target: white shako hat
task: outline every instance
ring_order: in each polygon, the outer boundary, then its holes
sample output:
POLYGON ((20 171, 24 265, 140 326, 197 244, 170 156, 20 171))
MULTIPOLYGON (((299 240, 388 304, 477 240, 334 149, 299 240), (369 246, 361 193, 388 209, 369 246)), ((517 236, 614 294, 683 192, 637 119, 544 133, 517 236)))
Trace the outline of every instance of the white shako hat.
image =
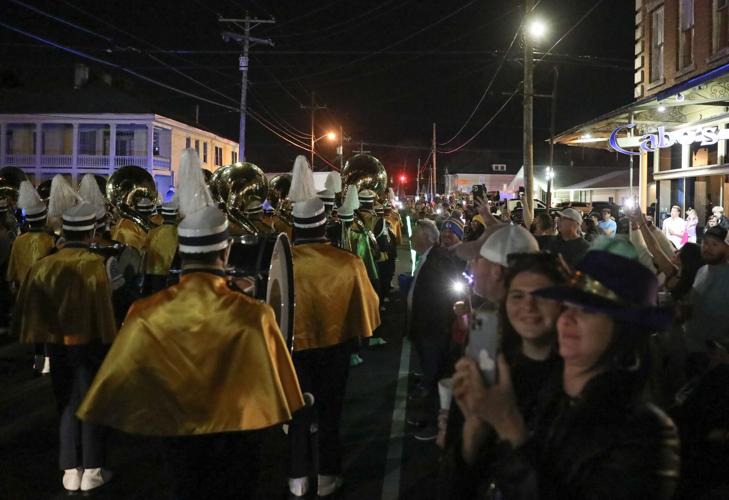
POLYGON ((62 227, 64 231, 75 231, 80 232, 93 230, 96 226, 97 216, 97 207, 87 202, 82 202, 65 211, 62 216, 62 227))
POLYGON ((255 215, 263 212, 263 206, 260 200, 254 199, 246 205, 244 212, 245 215, 255 215))
POLYGON ((177 217, 179 210, 179 206, 176 200, 171 200, 173 201, 166 202, 161 205, 160 212, 163 217, 177 217))
POLYGON ((66 211, 83 201, 80 195, 74 190, 66 179, 62 174, 58 174, 52 178, 48 209, 48 218, 60 218, 64 215, 66 211))
POLYGON ((4 198, 0 198, 0 214, 3 214, 7 212, 8 210, 8 203, 7 199, 3 197, 4 198))
POLYGON ((99 187, 94 174, 89 173, 83 176, 79 186, 79 194, 83 200, 97 207, 105 207, 106 200, 99 187))
POLYGON ((302 229, 311 229, 319 227, 327 223, 327 216, 324 204, 322 200, 318 198, 313 198, 308 200, 298 202, 294 204, 292 212, 293 217, 294 227, 302 229))
POLYGON ((19 188, 17 207, 24 210, 25 218, 28 222, 38 222, 46 220, 47 216, 47 208, 37 191, 29 181, 22 181, 19 188))
POLYGON ((96 222, 95 220, 97 230, 103 230, 106 228, 107 220, 106 218, 107 214, 105 207, 101 206, 101 207, 97 206, 96 209, 96 222))
POLYGON ((188 148, 183 151, 180 164, 178 190, 179 210, 185 217, 178 226, 178 241, 180 253, 195 254, 224 250, 229 244, 228 220, 226 215, 216 207, 205 181, 197 153, 193 148, 188 148))
POLYGON ((226 215, 215 207, 207 206, 186 216, 178 226, 178 239, 180 252, 190 254, 213 252, 225 249, 229 244, 228 220, 226 215))
POLYGON ((317 197, 323 202, 325 206, 329 208, 333 208, 335 201, 335 193, 327 189, 317 192, 317 197))
POLYGON ((360 201, 362 205, 369 205, 370 209, 372 204, 373 206, 376 196, 373 190, 366 189, 359 192, 358 195, 360 201))
POLYGON ((152 214, 155 208, 155 204, 147 198, 142 198, 135 202, 135 210, 140 213, 145 214, 152 214))
POLYGON ((340 219, 345 222, 352 222, 354 217, 354 210, 358 209, 360 205, 357 189, 355 185, 350 185, 347 191, 345 198, 341 206, 337 209, 337 214, 340 219))

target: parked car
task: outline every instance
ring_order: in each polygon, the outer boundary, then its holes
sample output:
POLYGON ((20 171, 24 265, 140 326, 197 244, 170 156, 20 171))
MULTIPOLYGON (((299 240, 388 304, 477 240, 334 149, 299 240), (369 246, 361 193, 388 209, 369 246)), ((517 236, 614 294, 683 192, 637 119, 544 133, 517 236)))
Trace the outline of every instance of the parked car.
POLYGON ((609 209, 611 212, 611 214, 616 220, 622 217, 624 214, 623 208, 621 206, 614 203, 602 201, 593 201, 592 204, 592 208, 591 213, 599 213, 601 219, 602 209, 609 209))
POLYGON ((572 208, 581 212, 583 216, 588 215, 591 211, 592 206, 588 203, 584 202, 570 201, 572 202, 564 202, 560 203, 555 207, 561 211, 566 208, 572 208))

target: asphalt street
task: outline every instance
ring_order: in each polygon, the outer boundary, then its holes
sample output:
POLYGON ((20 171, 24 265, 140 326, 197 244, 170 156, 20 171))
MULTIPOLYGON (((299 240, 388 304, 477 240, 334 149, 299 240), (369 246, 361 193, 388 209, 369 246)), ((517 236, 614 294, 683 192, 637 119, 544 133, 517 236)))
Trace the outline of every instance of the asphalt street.
MULTIPOLYGON (((421 442, 412 438, 414 430, 406 425, 407 395, 413 380, 409 375, 415 365, 409 341, 403 339, 405 320, 405 300, 395 289, 383 313, 383 322, 378 333, 388 343, 370 348, 365 342, 359 352, 366 362, 350 370, 342 424, 344 486, 341 492, 330 498, 363 499, 433 499, 437 472, 438 450, 433 441, 421 442)), ((8 336, 0 339, 0 464, 0 498, 10 500, 39 500, 67 498, 61 486, 61 472, 57 470, 57 416, 49 377, 34 376, 31 369, 32 347, 19 344, 8 336)), ((92 496, 101 499, 167 499, 168 478, 162 462, 159 444, 156 440, 110 431, 108 438, 108 466, 114 473, 113 479, 92 496)), ((289 498, 286 483, 286 438, 281 428, 270 430, 269 444, 264 451, 257 498, 289 498)), ((409 252, 402 248, 398 263, 398 273, 408 271, 411 265, 409 252)))

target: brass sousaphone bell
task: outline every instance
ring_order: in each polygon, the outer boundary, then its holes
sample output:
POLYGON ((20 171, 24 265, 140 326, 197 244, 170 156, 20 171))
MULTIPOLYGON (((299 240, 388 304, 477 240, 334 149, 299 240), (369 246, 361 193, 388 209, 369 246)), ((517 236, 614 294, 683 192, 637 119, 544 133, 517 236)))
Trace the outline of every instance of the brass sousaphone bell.
POLYGON ((132 220, 148 231, 155 226, 148 219, 137 212, 134 208, 138 200, 145 198, 155 202, 159 196, 153 176, 145 169, 138 166, 130 165, 121 167, 115 171, 106 183, 106 197, 121 217, 127 218, 132 220))

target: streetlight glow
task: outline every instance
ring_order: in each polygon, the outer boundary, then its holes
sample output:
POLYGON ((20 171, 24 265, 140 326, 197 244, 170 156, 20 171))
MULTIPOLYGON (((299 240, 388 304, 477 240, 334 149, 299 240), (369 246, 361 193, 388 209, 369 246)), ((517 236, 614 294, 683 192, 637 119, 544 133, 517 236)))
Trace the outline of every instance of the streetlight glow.
POLYGON ((527 31, 530 37, 534 39, 541 39, 546 35, 547 31, 547 26, 542 20, 538 19, 533 19, 528 23, 527 27, 527 31))
POLYGON ((327 133, 327 139, 331 141, 333 141, 337 139, 337 134, 334 132, 331 132, 327 133))

